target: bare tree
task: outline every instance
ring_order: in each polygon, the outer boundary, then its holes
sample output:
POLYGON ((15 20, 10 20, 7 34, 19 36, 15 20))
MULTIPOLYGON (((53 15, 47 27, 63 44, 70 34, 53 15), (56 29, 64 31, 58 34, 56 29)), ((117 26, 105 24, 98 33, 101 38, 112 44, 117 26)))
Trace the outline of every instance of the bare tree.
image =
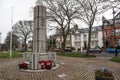
POLYGON ((65 49, 65 45, 67 36, 70 30, 72 20, 76 19, 76 17, 77 19, 79 15, 77 13, 76 5, 75 0, 45 0, 45 2, 47 6, 47 17, 49 20, 50 21, 54 22, 54 26, 56 23, 58 25, 57 29, 59 29, 62 36, 63 36, 63 40, 61 45, 62 47, 63 52, 65 49))
MULTIPOLYGON (((12 34, 12 49, 17 48, 18 48, 19 44, 19 37, 13 33, 12 34)), ((4 42, 4 48, 2 49, 6 50, 9 50, 10 48, 10 39, 11 33, 10 31, 7 35, 7 36, 4 42)))
POLYGON ((24 49, 26 52, 27 48, 27 40, 31 38, 32 38, 33 30, 33 21, 20 21, 16 23, 13 27, 13 32, 17 34, 22 41, 23 43, 24 49))
POLYGON ((103 13, 107 10, 111 8, 112 5, 116 4, 117 6, 116 1, 112 0, 113 1, 109 0, 75 0, 78 2, 79 8, 80 9, 79 12, 80 16, 81 14, 80 19, 81 20, 88 26, 89 32, 88 43, 86 55, 88 56, 89 54, 90 45, 91 39, 91 31, 95 20, 97 15, 103 13), (113 3, 114 2, 116 3, 113 3), (111 6, 108 6, 109 5, 111 6))

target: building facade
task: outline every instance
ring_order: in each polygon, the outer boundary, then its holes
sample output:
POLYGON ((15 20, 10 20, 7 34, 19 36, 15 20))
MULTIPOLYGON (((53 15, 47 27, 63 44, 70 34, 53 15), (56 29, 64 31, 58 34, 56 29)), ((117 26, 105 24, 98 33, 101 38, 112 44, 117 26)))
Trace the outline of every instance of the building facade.
MULTIPOLYGON (((74 36, 73 34, 74 38, 74 45, 73 45, 76 49, 77 50, 81 50, 79 51, 86 50, 87 49, 88 41, 89 32, 88 34, 88 28, 84 28, 82 29, 78 29, 78 32, 75 32, 74 36)), ((97 27, 93 27, 91 34, 91 37, 90 48, 95 48, 96 46, 103 47, 102 35, 101 26, 95 26, 97 27)))
POLYGON ((103 24, 102 27, 103 41, 104 47, 107 48, 111 46, 115 46, 115 45, 119 46, 120 44, 120 13, 119 13, 114 17, 114 21, 113 19, 108 19, 110 20, 105 19, 105 17, 103 17, 103 22, 102 20, 103 24))
MULTIPOLYGON (((61 46, 63 39, 62 35, 58 34, 56 36, 56 48, 61 48, 61 46)), ((70 32, 67 36, 66 41, 66 46, 65 47, 67 48, 72 47, 72 36, 70 32)))
MULTIPOLYGON (((70 32, 67 37, 66 42, 66 48, 69 47, 74 47, 76 51, 82 51, 87 49, 88 42, 88 38, 89 32, 88 34, 89 29, 87 28, 80 29, 76 28, 76 26, 74 26, 74 28, 71 29, 70 32)), ((96 46, 103 47, 102 33, 101 26, 95 26, 97 27, 93 27, 92 31, 91 38, 90 48, 95 48, 96 46)), ((63 38, 60 34, 58 35, 57 33, 56 38, 56 46, 57 48, 61 48, 61 45, 63 38)))

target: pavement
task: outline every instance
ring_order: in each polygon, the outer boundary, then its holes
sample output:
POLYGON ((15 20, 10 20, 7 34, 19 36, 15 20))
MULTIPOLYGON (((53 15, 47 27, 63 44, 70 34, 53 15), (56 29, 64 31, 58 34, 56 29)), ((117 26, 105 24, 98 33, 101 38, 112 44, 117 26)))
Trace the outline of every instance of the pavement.
POLYGON ((21 58, 11 59, 0 59, 0 80, 94 80, 94 68, 96 68, 105 67, 109 69, 114 73, 115 79, 116 80, 120 80, 120 63, 117 63, 109 61, 108 58, 101 56, 96 57, 98 58, 79 58, 67 57, 57 56, 57 63, 58 63, 60 67, 58 69, 54 70, 50 70, 42 72, 30 73, 32 72, 23 72, 18 69, 18 64, 23 61, 22 60, 21 58))

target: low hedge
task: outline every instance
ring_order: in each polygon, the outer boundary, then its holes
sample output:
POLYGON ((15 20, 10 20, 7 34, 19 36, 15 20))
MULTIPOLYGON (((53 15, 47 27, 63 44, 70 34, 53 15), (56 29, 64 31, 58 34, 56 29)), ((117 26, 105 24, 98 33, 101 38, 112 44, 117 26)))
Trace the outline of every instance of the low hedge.
POLYGON ((73 52, 66 52, 64 53, 57 53, 57 55, 62 56, 73 57, 86 58, 92 58, 97 56, 94 55, 89 55, 87 56, 84 54, 73 52))
POLYGON ((117 62, 119 62, 120 64, 120 57, 114 57, 110 59, 110 61, 117 62))

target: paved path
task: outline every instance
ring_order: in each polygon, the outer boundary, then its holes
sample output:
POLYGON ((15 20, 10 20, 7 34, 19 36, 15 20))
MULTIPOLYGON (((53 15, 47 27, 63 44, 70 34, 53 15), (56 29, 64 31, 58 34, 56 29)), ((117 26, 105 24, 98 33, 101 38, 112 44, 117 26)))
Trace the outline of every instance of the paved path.
POLYGON ((94 73, 93 68, 97 67, 101 67, 103 66, 108 68, 112 70, 115 75, 116 79, 114 80, 120 80, 120 63, 116 63, 109 61, 108 60, 108 59, 103 57, 93 58, 80 58, 64 57, 58 56, 57 60, 60 66, 57 70, 51 71, 39 72, 35 73, 23 72, 19 70, 17 65, 23 60, 21 59, 4 59, 0 60, 0 80, 94 80, 94 73))

